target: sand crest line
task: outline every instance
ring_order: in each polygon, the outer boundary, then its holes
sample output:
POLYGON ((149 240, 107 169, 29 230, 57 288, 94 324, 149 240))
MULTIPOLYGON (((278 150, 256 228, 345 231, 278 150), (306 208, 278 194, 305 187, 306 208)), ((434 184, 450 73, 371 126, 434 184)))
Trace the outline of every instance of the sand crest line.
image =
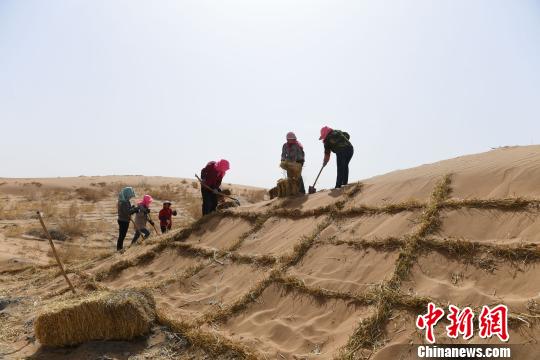
MULTIPOLYGON (((226 210, 198 220, 188 227, 162 238, 160 242, 142 245, 150 247, 148 251, 128 260, 120 260, 95 276, 98 282, 114 275, 130 267, 140 265, 152 260, 162 251, 172 248, 177 249, 180 255, 210 259, 216 256, 228 259, 232 262, 266 267, 274 266, 270 276, 256 284, 236 301, 226 306, 220 311, 202 315, 196 322, 202 324, 224 321, 246 309, 270 285, 277 284, 287 291, 295 291, 321 299, 338 299, 375 307, 374 314, 360 322, 337 358, 342 359, 356 358, 360 349, 374 350, 383 344, 384 327, 388 322, 392 311, 396 309, 421 310, 431 299, 400 293, 400 283, 408 277, 411 268, 418 256, 434 250, 448 257, 459 257, 460 261, 469 261, 475 254, 486 253, 493 258, 512 263, 539 261, 540 252, 531 247, 484 244, 449 238, 441 239, 433 237, 441 226, 441 211, 464 208, 520 212, 535 211, 540 207, 540 200, 520 198, 490 199, 485 200, 473 199, 462 200, 448 199, 451 192, 451 175, 445 175, 432 190, 430 201, 426 203, 411 201, 377 207, 363 206, 343 209, 349 195, 343 193, 345 198, 327 206, 307 211, 280 209, 271 209, 263 213, 242 212, 226 210), (306 286, 301 279, 284 275, 286 270, 300 262, 306 253, 316 244, 346 245, 358 250, 372 248, 378 251, 400 250, 392 278, 371 291, 359 295, 306 286), (420 222, 412 235, 374 239, 362 239, 347 241, 331 239, 323 242, 318 239, 320 233, 336 219, 386 214, 391 215, 406 211, 421 211, 422 213, 420 222), (299 219, 326 216, 311 235, 302 237, 293 247, 293 251, 280 257, 239 254, 235 252, 249 236, 257 233, 271 217, 299 219), (214 217, 223 218, 241 218, 251 224, 251 229, 242 234, 227 250, 222 250, 195 246, 182 242, 214 217)), ((179 323, 162 316, 160 322, 183 334, 191 333, 194 345, 215 351, 233 351, 243 358, 258 358, 242 345, 220 335, 211 334, 195 328, 186 323, 179 323)), ((523 325, 523 314, 511 314, 512 325, 523 325)), ((178 276, 177 280, 189 277, 190 271, 196 271, 196 267, 178 276)), ((354 188, 354 196, 360 191, 358 186, 354 188)), ((175 281, 171 278, 163 281, 175 281)), ((472 263, 481 267, 485 265, 472 263)))

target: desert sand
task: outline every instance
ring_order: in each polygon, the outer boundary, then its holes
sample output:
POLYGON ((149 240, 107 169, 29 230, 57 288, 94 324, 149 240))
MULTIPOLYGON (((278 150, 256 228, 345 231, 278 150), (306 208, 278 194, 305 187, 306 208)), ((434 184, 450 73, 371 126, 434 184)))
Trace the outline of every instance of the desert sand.
MULTIPOLYGON (((536 279, 539 270, 540 146, 502 148, 398 171, 357 182, 346 187, 288 199, 261 200, 259 189, 233 186, 233 193, 242 195, 243 206, 218 212, 200 219, 197 215, 197 190, 188 179, 183 185, 178 179, 130 177, 54 179, 0 179, 4 206, 0 210, 0 307, 0 352, 7 358, 197 359, 234 358, 261 359, 415 359, 412 345, 425 343, 424 335, 415 326, 416 315, 425 313, 427 303, 474 307, 504 303, 510 310, 510 344, 521 344, 519 359, 536 359, 540 353, 538 324, 540 292, 536 279), (73 221, 85 221, 85 232, 56 243, 79 295, 100 289, 145 288, 153 292, 157 305, 159 322, 149 336, 132 342, 93 342, 66 349, 46 349, 34 340, 32 322, 36 315, 52 303, 73 297, 53 262, 46 243, 31 229, 37 225, 31 209, 53 201, 55 206, 46 221, 60 230, 66 209, 78 207, 73 221), (142 189, 158 188, 170 183, 169 190, 181 213, 172 233, 150 239, 119 254, 113 251, 116 234, 114 184, 132 184, 142 189), (107 194, 95 201, 76 188, 107 189, 107 194), (62 198, 62 189, 70 189, 62 198)), ((443 322, 436 329, 438 343, 466 343, 445 336, 443 322)), ((500 344, 497 339, 482 340, 477 335, 467 342, 500 344)))

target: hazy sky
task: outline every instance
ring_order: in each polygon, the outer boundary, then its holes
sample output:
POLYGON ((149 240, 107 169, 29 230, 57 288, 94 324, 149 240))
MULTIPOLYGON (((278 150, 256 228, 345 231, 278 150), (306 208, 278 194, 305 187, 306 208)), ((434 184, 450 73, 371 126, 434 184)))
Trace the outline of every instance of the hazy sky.
MULTIPOLYGON (((126 174, 192 177, 207 161, 224 157, 231 161, 231 170, 224 181, 270 187, 283 174, 277 166, 286 132, 294 129, 306 150, 305 182, 312 182, 322 162, 323 147, 317 136, 322 125, 348 131, 356 150, 350 166, 353 180, 499 146, 540 143, 540 1, 496 0, 325 1, 309 0, 182 1, 88 0, 40 1, 0 0, 0 177, 31 177, 126 174)), ((335 160, 334 155, 317 188, 331 187, 335 181, 335 160)))

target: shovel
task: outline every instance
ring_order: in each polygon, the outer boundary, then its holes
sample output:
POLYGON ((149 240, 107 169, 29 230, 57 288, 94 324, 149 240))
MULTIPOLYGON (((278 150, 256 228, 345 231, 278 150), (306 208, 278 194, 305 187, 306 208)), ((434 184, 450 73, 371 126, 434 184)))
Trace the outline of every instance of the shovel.
MULTIPOLYGON (((214 189, 211 188, 203 182, 201 178, 196 174, 195 175, 195 176, 200 183, 202 187, 203 187, 212 192, 214 192, 214 189)), ((228 198, 232 200, 239 206, 240 206, 240 204, 239 200, 235 198, 224 194, 219 194, 222 196, 228 198)))
POLYGON ((315 186, 322 171, 326 164, 323 164, 312 186, 309 186, 308 193, 308 194, 312 194, 316 193, 316 189, 315 186))

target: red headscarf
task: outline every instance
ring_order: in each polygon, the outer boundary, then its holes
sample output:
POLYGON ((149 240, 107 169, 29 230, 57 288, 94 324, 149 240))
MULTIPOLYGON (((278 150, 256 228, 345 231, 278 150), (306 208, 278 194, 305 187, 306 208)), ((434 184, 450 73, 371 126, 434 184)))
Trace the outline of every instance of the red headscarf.
POLYGON ((228 161, 224 159, 220 159, 215 165, 216 170, 217 170, 221 177, 223 177, 228 170, 230 169, 230 165, 228 161))
POLYGON ((320 131, 320 136, 319 140, 323 140, 324 141, 328 135, 330 133, 334 130, 327 126, 324 126, 320 131))

